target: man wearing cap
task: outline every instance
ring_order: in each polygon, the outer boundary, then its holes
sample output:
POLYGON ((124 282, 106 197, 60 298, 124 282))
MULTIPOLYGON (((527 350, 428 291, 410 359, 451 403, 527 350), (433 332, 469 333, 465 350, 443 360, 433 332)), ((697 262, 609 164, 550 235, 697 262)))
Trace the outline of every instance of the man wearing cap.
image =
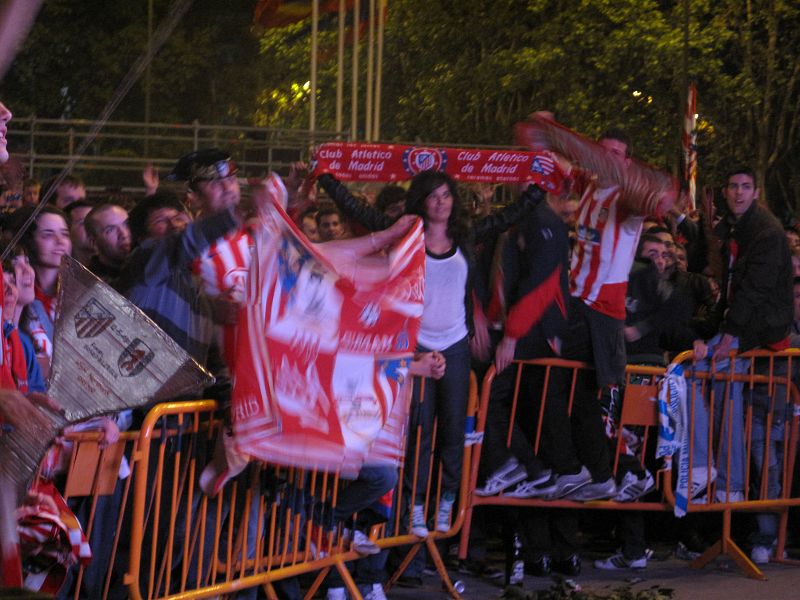
POLYGON ((191 152, 181 157, 166 179, 172 181, 186 181, 191 192, 197 199, 200 209, 198 216, 218 211, 233 206, 237 206, 240 200, 240 189, 237 177, 238 167, 229 154, 215 148, 211 148, 191 152))
MULTIPOLYGON (((235 354, 235 324, 240 305, 244 298, 245 282, 249 265, 253 240, 249 227, 242 223, 237 229, 233 230, 214 242, 192 262, 191 271, 199 278, 201 289, 210 300, 215 322, 223 327, 220 331, 220 344, 227 367, 232 368, 235 354)), ((221 210, 235 208, 240 204, 241 192, 237 177, 238 167, 228 154, 213 148, 195 151, 181 157, 167 179, 174 181, 185 181, 199 206, 199 217, 221 210)), ((269 177, 270 186, 283 187, 278 177, 269 177)))

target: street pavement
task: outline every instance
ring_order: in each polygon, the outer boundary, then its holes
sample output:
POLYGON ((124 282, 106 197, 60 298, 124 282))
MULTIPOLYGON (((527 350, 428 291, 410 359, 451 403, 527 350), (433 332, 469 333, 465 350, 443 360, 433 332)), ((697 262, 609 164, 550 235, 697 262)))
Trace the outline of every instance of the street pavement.
MULTIPOLYGON (((609 572, 595 569, 589 560, 584 560, 583 572, 562 585, 564 589, 577 587, 591 598, 613 597, 620 600, 640 600, 649 597, 643 592, 650 591, 652 598, 671 598, 677 600, 769 600, 800 599, 800 567, 775 564, 766 565, 762 570, 769 580, 761 581, 746 578, 731 560, 723 557, 700 570, 689 569, 687 562, 670 557, 664 560, 650 560, 647 569, 609 572), (661 595, 654 594, 661 589, 661 595)), ((454 581, 459 579, 464 585, 463 599, 468 600, 496 599, 503 596, 502 579, 492 582, 453 571, 451 575, 454 581)), ((392 588, 387 595, 391 600, 442 600, 448 597, 442 590, 440 579, 434 575, 425 575, 423 588, 392 588)), ((542 591, 559 585, 555 578, 537 578, 526 576, 522 592, 542 591)), ((521 599, 524 595, 514 595, 521 599)))

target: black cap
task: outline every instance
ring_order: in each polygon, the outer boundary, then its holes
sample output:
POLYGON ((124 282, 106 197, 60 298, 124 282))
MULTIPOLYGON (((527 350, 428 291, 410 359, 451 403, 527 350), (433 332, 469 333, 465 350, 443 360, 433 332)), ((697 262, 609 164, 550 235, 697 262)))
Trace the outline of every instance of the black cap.
POLYGON ((170 181, 186 181, 190 182, 223 178, 238 173, 238 167, 229 154, 218 149, 212 148, 191 152, 181 157, 171 172, 165 178, 170 181))

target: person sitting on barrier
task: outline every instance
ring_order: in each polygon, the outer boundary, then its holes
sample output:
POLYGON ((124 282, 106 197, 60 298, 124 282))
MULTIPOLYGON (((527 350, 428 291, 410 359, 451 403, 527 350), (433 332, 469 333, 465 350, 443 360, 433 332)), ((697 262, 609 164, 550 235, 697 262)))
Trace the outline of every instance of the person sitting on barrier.
MULTIPOLYGON (((786 427, 791 418, 792 404, 787 396, 787 386, 777 382, 770 397, 770 384, 757 384, 753 386, 750 400, 752 408, 751 451, 754 473, 754 480, 759 490, 766 474, 766 494, 756 493, 754 499, 775 499, 780 497, 782 489, 786 427)), ((779 522, 779 515, 772 513, 756 513, 756 530, 749 536, 752 546, 750 556, 754 564, 766 564, 775 554, 779 522)), ((796 379, 798 372, 797 363, 793 361, 792 374, 788 373, 787 360, 774 360, 771 367, 768 360, 756 359, 756 372, 769 375, 771 379, 796 379)), ((794 317, 789 336, 789 347, 800 348, 800 277, 793 277, 793 295, 794 317)))
POLYGON ((617 491, 610 467, 607 438, 613 438, 615 427, 613 416, 620 401, 619 390, 625 378, 624 316, 627 280, 644 220, 648 213, 664 213, 673 205, 677 191, 676 182, 666 174, 639 163, 633 164, 631 143, 623 131, 615 129, 605 132, 596 144, 554 122, 552 113, 535 113, 520 131, 534 148, 545 148, 564 155, 562 170, 576 180, 581 198, 578 213, 578 239, 572 258, 570 281, 569 329, 559 353, 564 358, 594 362, 596 375, 596 395, 589 392, 590 386, 578 385, 570 418, 566 417, 569 381, 562 369, 557 369, 547 395, 547 402, 560 407, 563 418, 553 422, 560 425, 556 437, 562 440, 574 440, 580 447, 580 459, 569 443, 562 448, 562 464, 553 468, 558 477, 553 483, 551 495, 580 501, 613 497, 617 491), (598 173, 572 166, 571 160, 597 165, 598 173))
MULTIPOLYGON (((473 248, 476 239, 495 235, 509 228, 525 210, 529 210, 544 198, 544 192, 532 185, 518 202, 495 215, 489 216, 470 227, 454 181, 444 172, 423 171, 413 178, 406 197, 406 212, 422 217, 425 228, 426 261, 424 305, 417 352, 440 351, 446 359, 446 370, 439 382, 426 378, 421 385, 415 385, 408 430, 412 437, 407 444, 405 494, 412 495, 411 533, 424 538, 429 534, 425 513, 434 420, 438 417, 437 439, 442 473, 442 491, 434 528, 442 533, 448 530, 461 476, 466 410, 469 388, 470 354, 468 340, 472 333, 472 302, 473 248), (421 432, 416 442, 412 441, 419 427, 421 432)), ((343 213, 373 231, 387 228, 394 220, 354 197, 330 174, 322 174, 318 181, 343 213)))
MULTIPOLYGON (((719 222, 716 232, 724 242, 722 263, 724 271, 720 312, 723 316, 717 334, 709 340, 697 339, 694 344, 696 370, 723 373, 731 369, 730 352, 743 352, 756 348, 779 350, 788 347, 788 333, 793 317, 792 273, 791 254, 781 225, 768 209, 758 203, 759 191, 754 173, 749 167, 739 167, 729 172, 723 192, 727 205, 727 212, 719 222)), ((701 381, 696 379, 691 397, 695 411, 691 434, 693 438, 692 474, 690 496, 695 497, 717 477, 716 498, 717 502, 735 502, 745 500, 745 469, 744 411, 741 382, 732 382, 726 395, 725 381, 720 380, 706 386, 714 392, 714 405, 710 408, 702 392, 701 381), (710 423, 709 410, 713 410, 715 439, 720 443, 721 463, 715 466, 710 458, 708 435, 710 423)), ((737 373, 747 372, 749 363, 748 359, 735 359, 733 367, 737 373)))
MULTIPOLYGON (((505 319, 503 337, 495 352, 496 375, 491 388, 482 453, 482 461, 490 473, 482 487, 475 490, 479 496, 489 496, 499 493, 516 484, 517 488, 504 494, 510 497, 526 498, 542 495, 538 486, 550 478, 551 472, 534 453, 533 447, 523 431, 530 430, 531 423, 519 424, 519 418, 531 402, 517 402, 517 420, 510 422, 517 374, 517 368, 507 368, 512 361, 555 356, 551 347, 564 337, 567 323, 566 300, 569 296, 568 277, 568 255, 569 249, 568 224, 577 206, 576 199, 571 196, 568 184, 560 195, 552 194, 531 213, 524 215, 522 220, 509 234, 502 249, 501 278, 506 287, 503 294, 493 294, 506 300, 510 306, 505 319), (510 447, 505 444, 510 428, 511 432, 510 447)), ((556 451, 559 441, 551 438, 547 421, 552 417, 546 406, 543 429, 543 454, 547 456, 556 451)), ((531 372, 526 368, 522 375, 527 375, 531 372)))
MULTIPOLYGON (((354 564, 354 578, 365 598, 372 600, 386 600, 383 586, 386 562, 388 553, 380 548, 370 536, 370 528, 388 520, 386 536, 391 535, 391 520, 390 516, 392 500, 390 492, 395 489, 398 479, 397 469, 393 467, 367 467, 362 468, 357 479, 351 482, 338 494, 337 503, 333 510, 333 519, 335 523, 343 522, 350 526, 352 549, 365 557, 354 564), (389 502, 384 514, 380 514, 372 508, 385 499, 389 502), (347 522, 358 512, 359 519, 352 524, 347 522)), ((439 379, 444 375, 446 365, 443 355, 436 351, 415 356, 409 367, 409 375, 439 379)), ((346 600, 346 591, 337 571, 332 571, 328 581, 327 600, 346 600)))

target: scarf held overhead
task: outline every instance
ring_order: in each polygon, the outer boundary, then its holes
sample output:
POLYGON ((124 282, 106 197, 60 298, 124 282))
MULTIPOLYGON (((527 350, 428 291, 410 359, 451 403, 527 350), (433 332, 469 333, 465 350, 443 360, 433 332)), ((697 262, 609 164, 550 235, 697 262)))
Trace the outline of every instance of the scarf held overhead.
POLYGON ((515 150, 497 150, 418 147, 389 144, 341 143, 325 143, 318 147, 312 162, 312 170, 315 176, 327 173, 343 181, 373 181, 394 182, 407 180, 424 171, 430 170, 443 171, 456 180, 477 183, 533 183, 552 194, 560 192, 564 176, 552 159, 546 153, 515 150))
POLYGON ((240 316, 232 405, 233 430, 238 451, 271 463, 339 471, 346 476, 355 476, 363 464, 397 464, 401 457, 411 387, 408 368, 416 341, 423 304, 425 254, 421 221, 384 255, 377 254, 359 260, 346 275, 326 259, 324 245, 316 247, 304 237, 279 205, 263 216, 263 226, 255 234, 255 246, 249 276, 246 304, 240 316))

